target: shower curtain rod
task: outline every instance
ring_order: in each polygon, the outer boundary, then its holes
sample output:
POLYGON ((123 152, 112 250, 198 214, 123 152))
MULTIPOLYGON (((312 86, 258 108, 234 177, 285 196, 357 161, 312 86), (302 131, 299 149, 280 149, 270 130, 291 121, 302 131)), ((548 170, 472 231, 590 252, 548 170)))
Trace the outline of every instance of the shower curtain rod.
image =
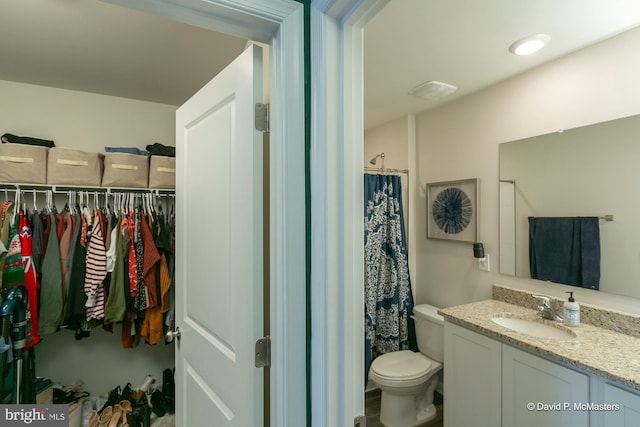
POLYGON ((365 167, 364 170, 366 172, 376 172, 385 174, 388 173, 403 173, 408 175, 410 170, 406 169, 399 169, 379 168, 375 168, 365 167))

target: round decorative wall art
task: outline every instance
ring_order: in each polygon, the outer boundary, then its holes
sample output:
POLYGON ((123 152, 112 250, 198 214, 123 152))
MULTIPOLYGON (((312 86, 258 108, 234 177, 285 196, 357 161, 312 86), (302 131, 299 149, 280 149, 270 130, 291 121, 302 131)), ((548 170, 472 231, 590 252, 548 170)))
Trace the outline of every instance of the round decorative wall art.
POLYGON ((427 184, 428 211, 428 238, 450 240, 474 243, 477 239, 477 224, 478 218, 477 209, 478 179, 444 182, 427 184))
POLYGON ((465 192, 457 188, 446 188, 437 195, 432 206, 432 215, 437 226, 446 233, 451 234, 456 234, 462 232, 469 224, 471 220, 473 211, 471 201, 465 192))

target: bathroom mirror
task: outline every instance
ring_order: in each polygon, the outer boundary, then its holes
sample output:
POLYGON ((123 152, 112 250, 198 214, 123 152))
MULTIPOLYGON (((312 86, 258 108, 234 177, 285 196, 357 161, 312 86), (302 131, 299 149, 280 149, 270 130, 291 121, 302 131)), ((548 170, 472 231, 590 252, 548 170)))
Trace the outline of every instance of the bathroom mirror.
POLYGON ((600 291, 615 294, 640 298, 640 163, 640 115, 500 144, 500 163, 500 273, 529 279, 529 238, 528 217, 602 217, 599 222, 601 256, 600 273, 600 291))

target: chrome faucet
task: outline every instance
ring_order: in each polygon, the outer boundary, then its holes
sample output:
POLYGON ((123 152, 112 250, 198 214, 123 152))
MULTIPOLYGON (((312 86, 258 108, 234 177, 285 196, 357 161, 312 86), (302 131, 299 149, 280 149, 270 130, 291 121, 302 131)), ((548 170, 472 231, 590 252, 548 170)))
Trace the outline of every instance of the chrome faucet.
POLYGON ((562 322, 563 318, 557 314, 551 302, 551 298, 545 295, 541 295, 533 294, 532 296, 541 300, 541 304, 537 308, 537 315, 544 319, 554 320, 562 322))

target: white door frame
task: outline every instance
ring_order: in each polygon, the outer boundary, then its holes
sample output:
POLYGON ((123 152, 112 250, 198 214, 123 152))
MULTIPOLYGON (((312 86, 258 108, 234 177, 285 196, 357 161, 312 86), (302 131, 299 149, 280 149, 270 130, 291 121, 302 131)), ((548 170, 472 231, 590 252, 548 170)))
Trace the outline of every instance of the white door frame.
POLYGON ((312 82, 311 188, 312 222, 312 274, 311 285, 312 341, 311 361, 312 427, 353 426, 355 416, 364 416, 364 284, 363 93, 363 28, 390 0, 348 1, 317 0, 311 2, 312 82))
MULTIPOLYGON (((310 0, 312 26, 311 75, 312 111, 311 152, 311 349, 311 419, 313 427, 352 426, 354 417, 364 414, 363 243, 363 120, 363 26, 390 0, 310 0)), ((270 329, 272 341, 272 363, 270 380, 271 426, 299 427, 307 424, 306 391, 306 338, 305 183, 304 14, 303 4, 290 0, 101 0, 209 29, 270 44, 270 90, 271 116, 270 155, 270 257, 271 261, 270 290, 270 329)))

